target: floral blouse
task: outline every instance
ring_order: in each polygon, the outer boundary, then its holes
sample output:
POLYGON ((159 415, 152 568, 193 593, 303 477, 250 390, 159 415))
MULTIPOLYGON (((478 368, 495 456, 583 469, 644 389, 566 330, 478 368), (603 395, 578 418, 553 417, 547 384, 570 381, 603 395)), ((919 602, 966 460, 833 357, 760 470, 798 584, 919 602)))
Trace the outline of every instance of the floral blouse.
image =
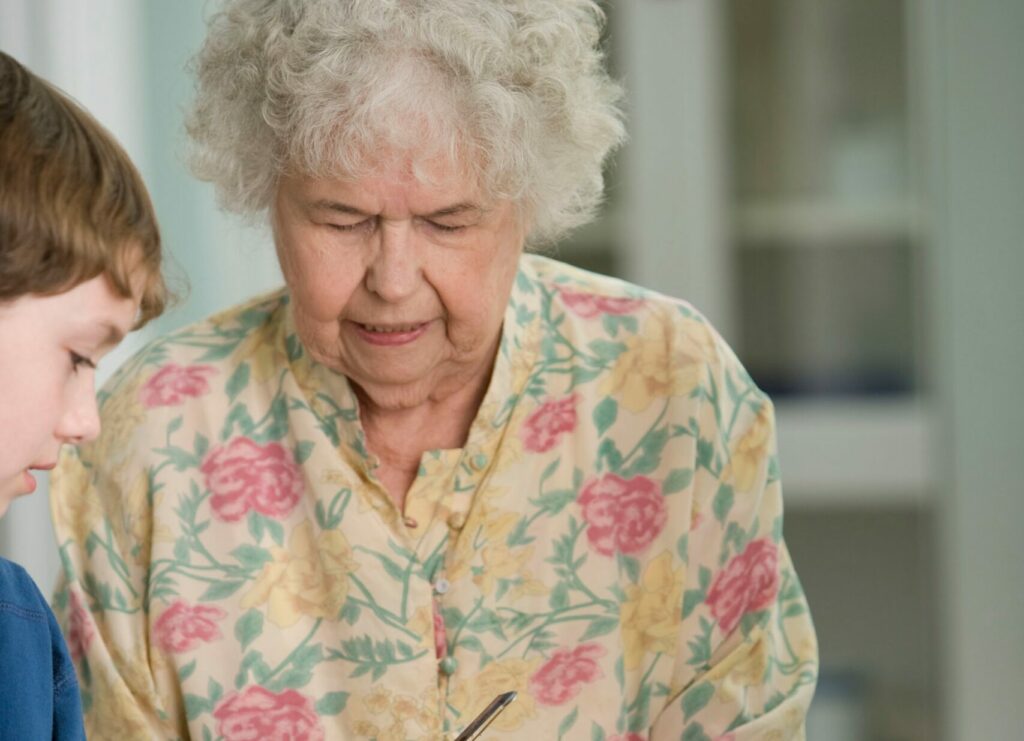
POLYGON ((278 291, 156 341, 124 366, 101 393, 103 432, 98 440, 66 455, 53 479, 53 513, 65 574, 55 602, 80 676, 88 732, 96 739, 451 739, 502 691, 519 693, 484 734, 486 739, 581 739, 601 741, 800 738, 817 673, 817 649, 807 604, 782 539, 782 507, 772 408, 719 337, 689 304, 529 254, 521 260, 490 385, 462 449, 428 451, 400 512, 375 475, 376 459, 366 446, 356 398, 344 377, 310 360, 295 332, 287 291, 278 291))

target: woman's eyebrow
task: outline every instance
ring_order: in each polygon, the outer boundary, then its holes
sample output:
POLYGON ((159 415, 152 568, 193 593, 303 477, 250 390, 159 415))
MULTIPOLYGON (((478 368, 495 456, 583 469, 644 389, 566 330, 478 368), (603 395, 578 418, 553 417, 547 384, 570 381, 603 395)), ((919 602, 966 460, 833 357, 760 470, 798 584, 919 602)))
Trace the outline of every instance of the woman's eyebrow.
POLYGON ((485 211, 480 205, 470 202, 460 202, 460 203, 437 210, 426 215, 428 218, 432 218, 456 215, 471 212, 477 212, 481 213, 485 211))
POLYGON ((323 199, 314 201, 310 205, 313 210, 324 210, 342 213, 348 215, 355 215, 364 216, 368 213, 350 205, 335 201, 323 199))

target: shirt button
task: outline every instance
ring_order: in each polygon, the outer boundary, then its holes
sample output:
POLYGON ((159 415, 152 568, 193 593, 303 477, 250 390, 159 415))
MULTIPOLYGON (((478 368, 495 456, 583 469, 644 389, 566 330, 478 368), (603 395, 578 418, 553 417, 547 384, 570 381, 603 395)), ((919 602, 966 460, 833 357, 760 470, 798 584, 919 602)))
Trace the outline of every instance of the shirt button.
POLYGON ((437 579, 434 583, 434 591, 438 594, 443 595, 449 591, 450 584, 448 580, 442 577, 437 579))
POLYGON ((448 524, 452 529, 459 530, 463 528, 466 522, 466 515, 462 512, 455 512, 450 515, 447 521, 448 524))
POLYGON ((456 671, 458 664, 457 660, 450 656, 447 656, 439 662, 439 669, 446 675, 451 676, 456 671))
POLYGON ((406 516, 403 521, 406 527, 410 529, 416 529, 418 526, 418 521, 414 518, 410 516, 406 516))
POLYGON ((483 470, 486 467, 488 459, 486 455, 482 453, 478 453, 470 458, 470 465, 473 470, 479 472, 483 470))

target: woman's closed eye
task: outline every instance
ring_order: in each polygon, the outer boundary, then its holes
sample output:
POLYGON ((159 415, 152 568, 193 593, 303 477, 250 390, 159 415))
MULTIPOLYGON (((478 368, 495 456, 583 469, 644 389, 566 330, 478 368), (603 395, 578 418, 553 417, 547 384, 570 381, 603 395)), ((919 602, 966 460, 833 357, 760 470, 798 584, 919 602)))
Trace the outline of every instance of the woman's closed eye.
POLYGON ((356 222, 350 223, 342 223, 328 222, 327 225, 330 229, 344 233, 350 233, 373 229, 375 224, 375 218, 367 218, 356 222))
POLYGON ((456 233, 467 228, 467 225, 460 224, 456 225, 450 224, 446 224, 428 220, 428 223, 431 228, 444 233, 456 233))

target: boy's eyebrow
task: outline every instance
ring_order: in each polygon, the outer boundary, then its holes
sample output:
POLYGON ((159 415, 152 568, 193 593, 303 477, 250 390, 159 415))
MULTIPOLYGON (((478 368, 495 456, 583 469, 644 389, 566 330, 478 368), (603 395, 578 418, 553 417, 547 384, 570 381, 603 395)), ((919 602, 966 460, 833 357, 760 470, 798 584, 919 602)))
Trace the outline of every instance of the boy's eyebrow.
POLYGON ((107 322, 101 322, 100 327, 101 331, 106 331, 100 344, 102 346, 115 346, 123 340, 126 334, 122 329, 111 323, 107 322))

